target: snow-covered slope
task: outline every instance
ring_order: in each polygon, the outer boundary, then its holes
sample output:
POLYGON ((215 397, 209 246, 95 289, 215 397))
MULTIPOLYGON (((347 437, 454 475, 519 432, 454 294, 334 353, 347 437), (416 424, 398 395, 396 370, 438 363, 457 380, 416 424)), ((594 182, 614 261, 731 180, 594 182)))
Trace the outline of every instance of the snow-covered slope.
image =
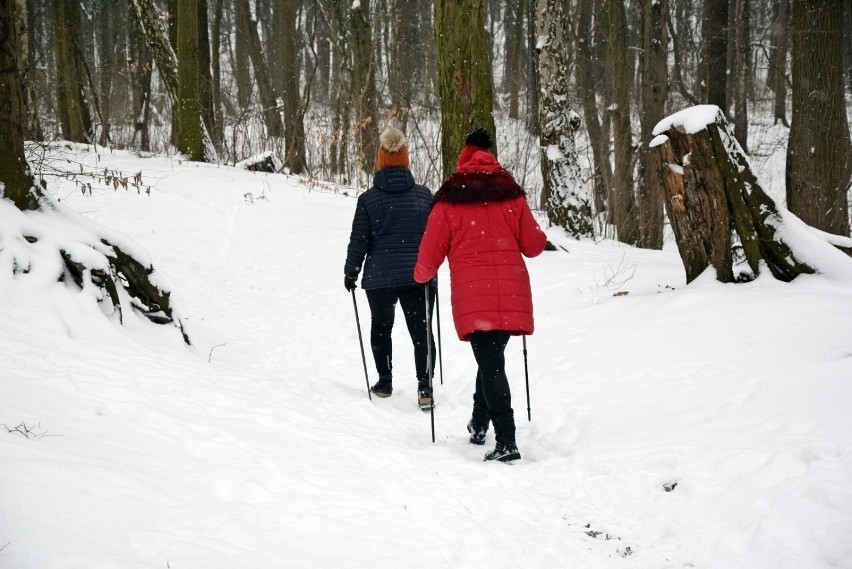
MULTIPOLYGON (((133 319, 119 327, 80 293, 63 287, 30 286, 23 277, 0 287, 0 561, 2 569, 143 568, 203 569, 451 567, 455 568, 668 567, 775 569, 852 567, 852 289, 848 282, 810 275, 786 285, 767 278, 743 285, 720 285, 708 277, 684 287, 682 266, 673 245, 661 252, 635 250, 610 242, 573 242, 550 230, 551 240, 565 248, 530 260, 538 331, 527 340, 532 421, 527 422, 522 339, 512 339, 507 350, 522 461, 512 465, 482 463, 483 448, 468 444, 466 429, 476 368, 468 346, 456 340, 450 320, 448 273, 441 271, 443 385, 436 385, 435 444, 431 442, 430 419, 416 407, 413 356, 401 317, 395 335, 395 392, 390 399, 368 399, 351 297, 342 286, 342 268, 355 201, 349 196, 291 178, 119 153, 74 157, 93 168, 142 174, 144 192, 95 188, 85 197, 72 181, 51 181, 53 194, 73 210, 136 241, 167 280, 194 346, 186 348, 176 330, 133 319)), ((366 340, 370 312, 361 290, 356 297, 366 340)))

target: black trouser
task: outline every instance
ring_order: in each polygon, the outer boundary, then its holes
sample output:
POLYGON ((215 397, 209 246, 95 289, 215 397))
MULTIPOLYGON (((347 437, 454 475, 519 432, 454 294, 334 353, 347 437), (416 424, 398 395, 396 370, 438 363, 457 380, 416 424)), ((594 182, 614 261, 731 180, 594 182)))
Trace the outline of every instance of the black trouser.
MULTIPOLYGON (((377 370, 380 378, 390 378, 392 368, 392 330, 394 322, 397 300, 402 307, 409 333, 414 346, 415 369, 418 380, 427 379, 427 361, 425 287, 420 285, 409 285, 399 287, 368 290, 366 292, 371 312, 371 346, 377 370)), ((434 287, 428 287, 429 292, 430 314, 434 306, 435 292, 434 287)), ((435 357, 434 341, 430 336, 432 344, 432 369, 435 357)))
POLYGON ((481 331, 474 332, 468 336, 478 367, 474 397, 474 405, 488 409, 488 414, 493 418, 512 411, 510 388, 505 371, 505 364, 504 351, 509 340, 511 333, 501 330, 481 331))

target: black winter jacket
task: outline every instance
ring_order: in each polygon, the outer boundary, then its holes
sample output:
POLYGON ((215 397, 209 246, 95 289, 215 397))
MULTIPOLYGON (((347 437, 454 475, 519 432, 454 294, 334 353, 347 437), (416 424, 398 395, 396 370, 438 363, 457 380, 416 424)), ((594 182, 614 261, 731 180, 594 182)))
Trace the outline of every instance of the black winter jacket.
POLYGON ((426 187, 416 184, 409 169, 399 167, 380 170, 374 176, 373 186, 358 198, 344 269, 346 276, 357 280, 363 263, 365 267, 360 286, 367 290, 418 284, 413 279, 413 270, 417 260, 419 247, 429 213, 432 194, 426 187))

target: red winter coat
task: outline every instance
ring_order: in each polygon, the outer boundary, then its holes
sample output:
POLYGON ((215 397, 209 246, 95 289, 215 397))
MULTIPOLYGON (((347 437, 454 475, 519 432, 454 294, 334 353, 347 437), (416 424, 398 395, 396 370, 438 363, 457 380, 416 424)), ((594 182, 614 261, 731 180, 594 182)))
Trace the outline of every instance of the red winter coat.
POLYGON ((437 273, 439 267, 448 256, 450 269, 452 311, 457 334, 463 341, 473 331, 504 330, 516 335, 531 334, 534 330, 532 299, 529 276, 522 256, 535 257, 544 250, 546 238, 531 213, 523 190, 489 152, 467 145, 460 155, 458 168, 444 183, 433 199, 432 207, 421 243, 413 278, 420 283, 429 282, 437 273))

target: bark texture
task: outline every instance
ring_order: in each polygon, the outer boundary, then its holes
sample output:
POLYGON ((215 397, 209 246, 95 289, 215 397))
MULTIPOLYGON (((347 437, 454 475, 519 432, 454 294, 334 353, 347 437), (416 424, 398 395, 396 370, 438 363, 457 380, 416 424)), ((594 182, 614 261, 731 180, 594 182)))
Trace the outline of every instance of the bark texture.
POLYGON ((800 274, 813 273, 814 269, 798 260, 793 250, 776 235, 783 223, 778 206, 762 189, 753 174, 745 154, 737 142, 723 114, 719 109, 715 121, 699 132, 689 134, 682 127, 674 126, 655 139, 652 156, 664 187, 666 207, 686 273, 687 283, 691 282, 709 267, 713 267, 718 281, 727 282, 750 280, 757 276, 763 262, 777 280, 790 281, 800 274))
POLYGON ((563 228, 571 235, 578 238, 593 236, 593 227, 590 201, 580 171, 575 143, 576 132, 580 126, 580 117, 570 109, 570 67, 566 61, 569 41, 567 16, 562 0, 538 0, 537 11, 538 60, 537 65, 541 87, 539 97, 539 115, 542 176, 543 180, 542 203, 550 222, 563 228))
MULTIPOLYGON (((487 35, 485 29, 485 0, 434 0, 434 24, 435 42, 438 54, 437 63, 438 84, 441 103, 441 146, 444 177, 448 175, 455 169, 458 154, 463 147, 466 134, 476 127, 485 127, 496 141, 495 126, 493 115, 493 87, 487 35)), ((491 149, 497 155, 497 145, 491 149)))
POLYGON ((833 234, 849 235, 848 190, 852 171, 852 151, 844 95, 843 69, 840 64, 843 54, 842 3, 819 0, 793 0, 792 117, 788 142, 786 191, 788 208, 808 224, 833 234))

